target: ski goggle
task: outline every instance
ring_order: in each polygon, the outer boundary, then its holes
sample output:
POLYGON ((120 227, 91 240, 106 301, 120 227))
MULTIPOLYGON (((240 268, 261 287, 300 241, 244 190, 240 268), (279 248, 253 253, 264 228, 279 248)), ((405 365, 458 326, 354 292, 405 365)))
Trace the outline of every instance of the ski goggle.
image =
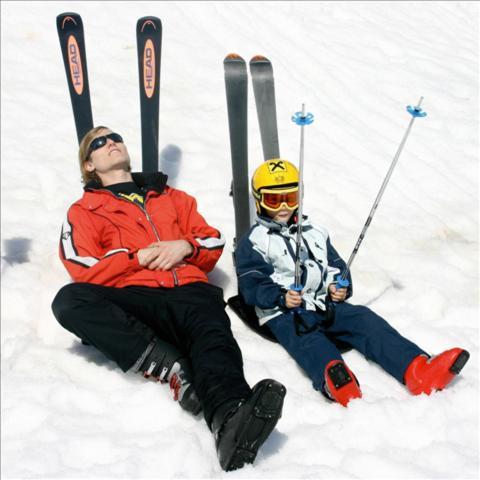
POLYGON ((260 197, 259 201, 260 205, 269 210, 276 211, 280 210, 284 205, 290 209, 294 209, 298 207, 298 186, 290 189, 281 191, 264 189, 260 191, 260 197))
POLYGON ((94 151, 99 149, 106 145, 108 139, 109 139, 116 143, 123 143, 123 139, 120 134, 116 133, 111 133, 106 135, 100 136, 94 139, 90 144, 88 149, 88 153, 87 157, 94 151))

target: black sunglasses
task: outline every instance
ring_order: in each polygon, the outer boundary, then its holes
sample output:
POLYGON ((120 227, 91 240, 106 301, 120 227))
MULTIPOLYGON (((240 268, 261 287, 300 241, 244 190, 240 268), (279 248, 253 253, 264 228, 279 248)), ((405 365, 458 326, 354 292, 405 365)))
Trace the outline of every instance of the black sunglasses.
POLYGON ((94 151, 98 149, 103 147, 107 143, 107 139, 109 139, 116 143, 123 143, 123 139, 120 134, 116 133, 111 133, 106 135, 98 137, 93 140, 89 146, 88 150, 88 154, 87 157, 94 151))

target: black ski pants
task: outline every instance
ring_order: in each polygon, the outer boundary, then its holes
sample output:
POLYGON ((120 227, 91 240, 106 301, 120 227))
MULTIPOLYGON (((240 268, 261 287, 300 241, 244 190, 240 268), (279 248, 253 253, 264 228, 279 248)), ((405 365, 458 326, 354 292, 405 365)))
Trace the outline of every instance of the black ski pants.
POLYGON ((203 408, 205 419, 210 427, 215 409, 225 401, 248 397, 251 391, 244 377, 242 354, 231 332, 230 321, 225 311, 222 289, 202 281, 173 288, 155 288, 139 286, 117 288, 85 283, 73 283, 65 286, 57 294, 52 304, 53 313, 61 325, 81 339, 94 346, 126 371, 135 364, 155 336, 172 344, 191 360, 193 372, 193 383, 203 408))

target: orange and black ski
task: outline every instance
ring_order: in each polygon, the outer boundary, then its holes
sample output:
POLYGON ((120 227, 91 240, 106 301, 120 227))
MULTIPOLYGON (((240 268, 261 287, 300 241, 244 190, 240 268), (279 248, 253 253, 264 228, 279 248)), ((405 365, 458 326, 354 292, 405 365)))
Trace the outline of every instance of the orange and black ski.
POLYGON ((158 172, 158 156, 159 107, 161 51, 162 37, 162 25, 159 17, 147 16, 138 19, 136 29, 138 61, 141 117, 142 155, 142 171, 147 172, 158 172))
POLYGON ((80 143, 83 137, 93 126, 93 120, 90 96, 84 35, 82 19, 77 13, 63 13, 57 16, 57 27, 69 89, 73 112, 78 141, 80 143))

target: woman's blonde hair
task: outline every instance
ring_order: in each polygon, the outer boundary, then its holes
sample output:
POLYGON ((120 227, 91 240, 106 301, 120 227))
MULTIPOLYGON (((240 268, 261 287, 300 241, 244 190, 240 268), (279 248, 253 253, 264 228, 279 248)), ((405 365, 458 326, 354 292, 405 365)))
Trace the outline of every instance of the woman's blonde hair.
POLYGON ((100 178, 98 176, 95 171, 91 172, 87 171, 85 167, 85 163, 89 160, 90 156, 89 147, 94 138, 96 137, 99 131, 104 130, 108 130, 108 127, 102 126, 97 126, 92 129, 86 133, 81 142, 79 148, 79 162, 82 179, 82 183, 85 184, 93 180, 99 182, 100 182, 100 178))

